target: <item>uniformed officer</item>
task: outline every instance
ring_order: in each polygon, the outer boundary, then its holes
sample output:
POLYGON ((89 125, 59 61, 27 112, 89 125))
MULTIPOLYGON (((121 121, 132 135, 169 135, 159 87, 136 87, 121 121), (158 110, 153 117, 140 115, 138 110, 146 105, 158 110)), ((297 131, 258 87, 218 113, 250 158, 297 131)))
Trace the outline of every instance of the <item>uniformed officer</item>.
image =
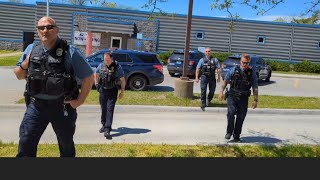
POLYGON ((247 54, 243 54, 240 61, 241 66, 237 66, 231 69, 226 75, 219 95, 219 99, 222 100, 224 96, 223 93, 228 83, 230 83, 230 90, 226 93, 227 99, 228 110, 227 117, 228 121, 227 126, 227 132, 224 139, 230 139, 233 134, 234 141, 239 142, 240 140, 240 135, 242 130, 242 126, 247 113, 248 103, 249 97, 251 93, 251 87, 253 91, 254 99, 252 106, 253 110, 257 107, 258 99, 258 80, 255 72, 253 68, 249 66, 250 60, 250 56, 247 54), (235 120, 235 114, 236 116, 236 123, 235 120))
POLYGON ((104 136, 108 139, 112 138, 110 134, 112 130, 113 117, 115 105, 118 98, 118 89, 120 88, 121 90, 119 94, 119 99, 123 98, 125 91, 125 83, 124 72, 120 64, 115 61, 113 61, 111 52, 106 52, 104 55, 104 61, 97 67, 95 75, 95 84, 97 89, 99 93, 99 100, 101 108, 101 122, 102 126, 99 131, 100 133, 104 132, 104 136))
POLYGON ((79 50, 58 37, 59 28, 57 26, 55 20, 46 16, 40 19, 37 24, 37 32, 41 41, 33 43, 26 48, 22 57, 18 66, 13 70, 19 80, 22 79, 27 79, 27 92, 30 97, 30 102, 28 105, 19 129, 19 144, 17 157, 27 156, 30 157, 36 157, 37 153, 37 145, 48 124, 51 123, 54 131, 57 137, 61 157, 75 157, 76 153, 73 138, 75 130, 77 115, 76 108, 83 104, 91 88, 94 81, 93 71, 79 50), (82 79, 81 91, 79 91, 75 77, 82 79))
POLYGON ((205 57, 201 58, 197 64, 195 82, 198 83, 199 81, 199 75, 201 80, 200 84, 201 90, 201 108, 204 112, 207 105, 208 107, 214 97, 214 93, 216 88, 216 78, 215 74, 217 74, 217 81, 220 82, 220 66, 219 62, 217 58, 213 58, 211 54, 211 48, 207 47, 205 50, 205 57), (209 92, 207 97, 207 95, 207 87, 209 87, 209 92))

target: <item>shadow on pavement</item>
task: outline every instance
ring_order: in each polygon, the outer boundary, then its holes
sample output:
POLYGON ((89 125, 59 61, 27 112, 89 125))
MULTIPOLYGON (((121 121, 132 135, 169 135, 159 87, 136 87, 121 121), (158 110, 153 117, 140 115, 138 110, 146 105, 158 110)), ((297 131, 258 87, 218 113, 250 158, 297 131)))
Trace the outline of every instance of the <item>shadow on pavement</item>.
POLYGON ((120 127, 116 129, 112 129, 112 132, 117 132, 113 134, 111 134, 112 137, 116 137, 121 136, 127 134, 139 134, 151 132, 152 131, 148 129, 136 128, 130 128, 124 127, 120 127))
POLYGON ((271 81, 267 82, 263 81, 259 81, 258 84, 258 86, 264 86, 276 83, 275 81, 271 81))
POLYGON ((242 142, 247 143, 261 143, 270 144, 281 143, 282 141, 282 140, 275 138, 271 137, 255 136, 244 136, 246 137, 241 137, 242 142))

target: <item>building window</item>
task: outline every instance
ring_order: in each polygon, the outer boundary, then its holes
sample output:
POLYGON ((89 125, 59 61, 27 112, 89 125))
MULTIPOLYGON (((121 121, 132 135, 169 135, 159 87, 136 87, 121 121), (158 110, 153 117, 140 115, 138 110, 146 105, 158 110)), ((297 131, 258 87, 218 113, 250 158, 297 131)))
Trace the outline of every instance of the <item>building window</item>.
POLYGON ((197 31, 195 35, 196 35, 196 39, 204 39, 204 32, 202 31, 197 31))
POLYGON ((317 48, 320 48, 320 41, 318 41, 317 44, 317 48))
POLYGON ((257 44, 265 44, 265 41, 266 37, 264 36, 257 36, 257 41, 256 39, 257 44))

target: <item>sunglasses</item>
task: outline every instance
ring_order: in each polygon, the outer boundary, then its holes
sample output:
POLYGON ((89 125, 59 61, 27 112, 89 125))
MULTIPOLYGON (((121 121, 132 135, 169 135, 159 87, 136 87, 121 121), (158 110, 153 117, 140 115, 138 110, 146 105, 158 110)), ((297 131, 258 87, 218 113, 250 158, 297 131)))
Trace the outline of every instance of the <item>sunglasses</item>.
POLYGON ((212 52, 210 51, 204 51, 207 52, 212 52))
POLYGON ((55 25, 48 25, 46 26, 37 26, 37 29, 43 31, 44 29, 51 30, 55 28, 57 26, 55 25))
POLYGON ((241 61, 241 63, 245 64, 249 64, 251 62, 247 62, 241 61))

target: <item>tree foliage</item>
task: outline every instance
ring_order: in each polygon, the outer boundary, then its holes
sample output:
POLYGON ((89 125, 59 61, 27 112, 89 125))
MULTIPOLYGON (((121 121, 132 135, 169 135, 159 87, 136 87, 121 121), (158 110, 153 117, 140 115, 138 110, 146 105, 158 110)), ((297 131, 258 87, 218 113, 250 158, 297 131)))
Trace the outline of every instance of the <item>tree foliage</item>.
POLYGON ((291 20, 292 23, 303 24, 317 24, 319 20, 319 15, 320 11, 318 10, 317 10, 313 12, 311 16, 312 17, 306 18, 293 18, 292 22, 291 20))
POLYGON ((24 0, 9 0, 9 2, 16 3, 24 3, 24 0))

